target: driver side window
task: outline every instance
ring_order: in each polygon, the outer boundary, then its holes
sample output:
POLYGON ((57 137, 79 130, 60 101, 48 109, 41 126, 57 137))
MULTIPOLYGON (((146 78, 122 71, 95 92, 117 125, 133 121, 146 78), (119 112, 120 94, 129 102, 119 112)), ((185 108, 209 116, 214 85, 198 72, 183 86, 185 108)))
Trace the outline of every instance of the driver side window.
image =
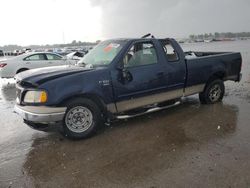
POLYGON ((139 43, 135 43, 129 50, 123 59, 124 67, 133 67, 146 65, 155 64, 157 63, 157 57, 155 48, 152 42, 137 42, 139 43))

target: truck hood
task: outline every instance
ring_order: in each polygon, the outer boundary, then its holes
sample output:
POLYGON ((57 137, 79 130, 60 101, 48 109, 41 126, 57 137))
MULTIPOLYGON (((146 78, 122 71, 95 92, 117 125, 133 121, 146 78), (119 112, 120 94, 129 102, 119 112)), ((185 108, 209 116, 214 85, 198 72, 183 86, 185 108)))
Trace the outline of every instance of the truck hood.
POLYGON ((26 83, 30 84, 34 86, 37 86, 51 80, 70 75, 82 72, 87 71, 93 70, 93 68, 89 68, 74 66, 66 65, 64 66, 57 66, 42 68, 34 69, 25 71, 18 74, 15 77, 15 78, 19 84, 20 82, 25 83, 26 83))

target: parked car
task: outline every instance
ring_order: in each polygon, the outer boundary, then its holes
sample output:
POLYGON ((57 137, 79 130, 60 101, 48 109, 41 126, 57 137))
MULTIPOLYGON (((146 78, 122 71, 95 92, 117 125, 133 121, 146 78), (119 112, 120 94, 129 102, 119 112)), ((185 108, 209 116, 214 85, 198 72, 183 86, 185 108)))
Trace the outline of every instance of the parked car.
POLYGON ((64 65, 74 63, 76 61, 68 60, 64 57, 54 53, 46 52, 30 52, 32 53, 27 53, 11 58, 3 60, 0 61, 0 77, 3 78, 12 78, 18 73, 31 69, 44 67, 64 65))
POLYGON ((32 49, 30 48, 24 48, 23 51, 25 53, 32 52, 32 49))
POLYGON ((83 58, 85 54, 85 53, 78 51, 74 52, 72 52, 66 55, 67 59, 75 60, 76 62, 83 58))
POLYGON ((13 53, 14 56, 16 56, 20 55, 24 53, 22 50, 14 50, 13 53))
POLYGON ((165 108, 179 100, 183 97, 199 93, 200 103, 210 104, 221 101, 224 95, 224 81, 229 80, 239 82, 241 78, 241 69, 242 59, 240 53, 222 52, 184 52, 176 41, 172 39, 138 38, 140 39, 126 39, 108 40, 100 43, 84 57, 79 63, 82 67, 73 66, 71 67, 46 68, 27 71, 16 76, 17 82, 17 102, 15 106, 15 111, 23 118, 25 123, 36 129, 40 130, 61 121, 64 134, 71 138, 86 138, 93 134, 100 125, 116 118, 127 118, 147 113, 165 108))
POLYGON ((0 57, 3 57, 4 55, 4 54, 3 50, 0 50, 0 57))

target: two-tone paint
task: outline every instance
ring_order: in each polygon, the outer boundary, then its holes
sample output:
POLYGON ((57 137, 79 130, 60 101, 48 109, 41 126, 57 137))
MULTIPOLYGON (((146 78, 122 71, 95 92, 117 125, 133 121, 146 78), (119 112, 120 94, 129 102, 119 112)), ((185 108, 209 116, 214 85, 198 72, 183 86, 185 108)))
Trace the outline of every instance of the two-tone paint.
POLYGON ((30 71, 22 73, 17 76, 17 85, 22 91, 19 96, 21 106, 35 106, 32 104, 24 104, 23 98, 27 90, 40 89, 47 91, 48 95, 48 101, 40 106, 53 107, 64 107, 66 101, 79 96, 89 98, 98 103, 103 110, 112 114, 116 114, 149 105, 198 93, 203 91, 206 84, 211 78, 215 76, 224 80, 228 80, 239 81, 242 61, 240 53, 235 53, 227 52, 223 53, 211 52, 191 52, 196 54, 196 58, 186 58, 187 53, 184 53, 182 49, 174 39, 157 39, 116 39, 125 43, 123 48, 109 65, 96 68, 86 68, 71 66, 49 68, 30 71), (125 83, 121 81, 121 63, 126 53, 135 42, 141 42, 143 41, 149 41, 153 43, 157 52, 158 63, 148 65, 126 68, 128 72, 132 75, 132 80, 125 83), (169 62, 165 53, 161 41, 168 40, 173 46, 179 57, 177 61, 173 62, 169 62))

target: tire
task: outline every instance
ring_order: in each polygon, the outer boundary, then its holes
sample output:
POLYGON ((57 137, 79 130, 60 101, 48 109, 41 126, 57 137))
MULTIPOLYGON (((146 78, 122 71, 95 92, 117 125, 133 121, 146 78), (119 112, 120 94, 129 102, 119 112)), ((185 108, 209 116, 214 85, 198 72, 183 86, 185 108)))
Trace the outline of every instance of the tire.
POLYGON ((100 110, 96 103, 88 99, 82 98, 76 98, 78 99, 70 100, 66 105, 67 109, 63 120, 63 131, 64 135, 72 139, 80 139, 87 138, 91 136, 96 133, 97 128, 101 125, 102 121, 102 115, 100 110))
POLYGON ((209 82, 206 86, 203 92, 199 93, 199 98, 201 103, 204 104, 212 104, 221 101, 223 99, 225 90, 224 82, 223 81, 219 79, 215 79, 215 80, 209 82))

